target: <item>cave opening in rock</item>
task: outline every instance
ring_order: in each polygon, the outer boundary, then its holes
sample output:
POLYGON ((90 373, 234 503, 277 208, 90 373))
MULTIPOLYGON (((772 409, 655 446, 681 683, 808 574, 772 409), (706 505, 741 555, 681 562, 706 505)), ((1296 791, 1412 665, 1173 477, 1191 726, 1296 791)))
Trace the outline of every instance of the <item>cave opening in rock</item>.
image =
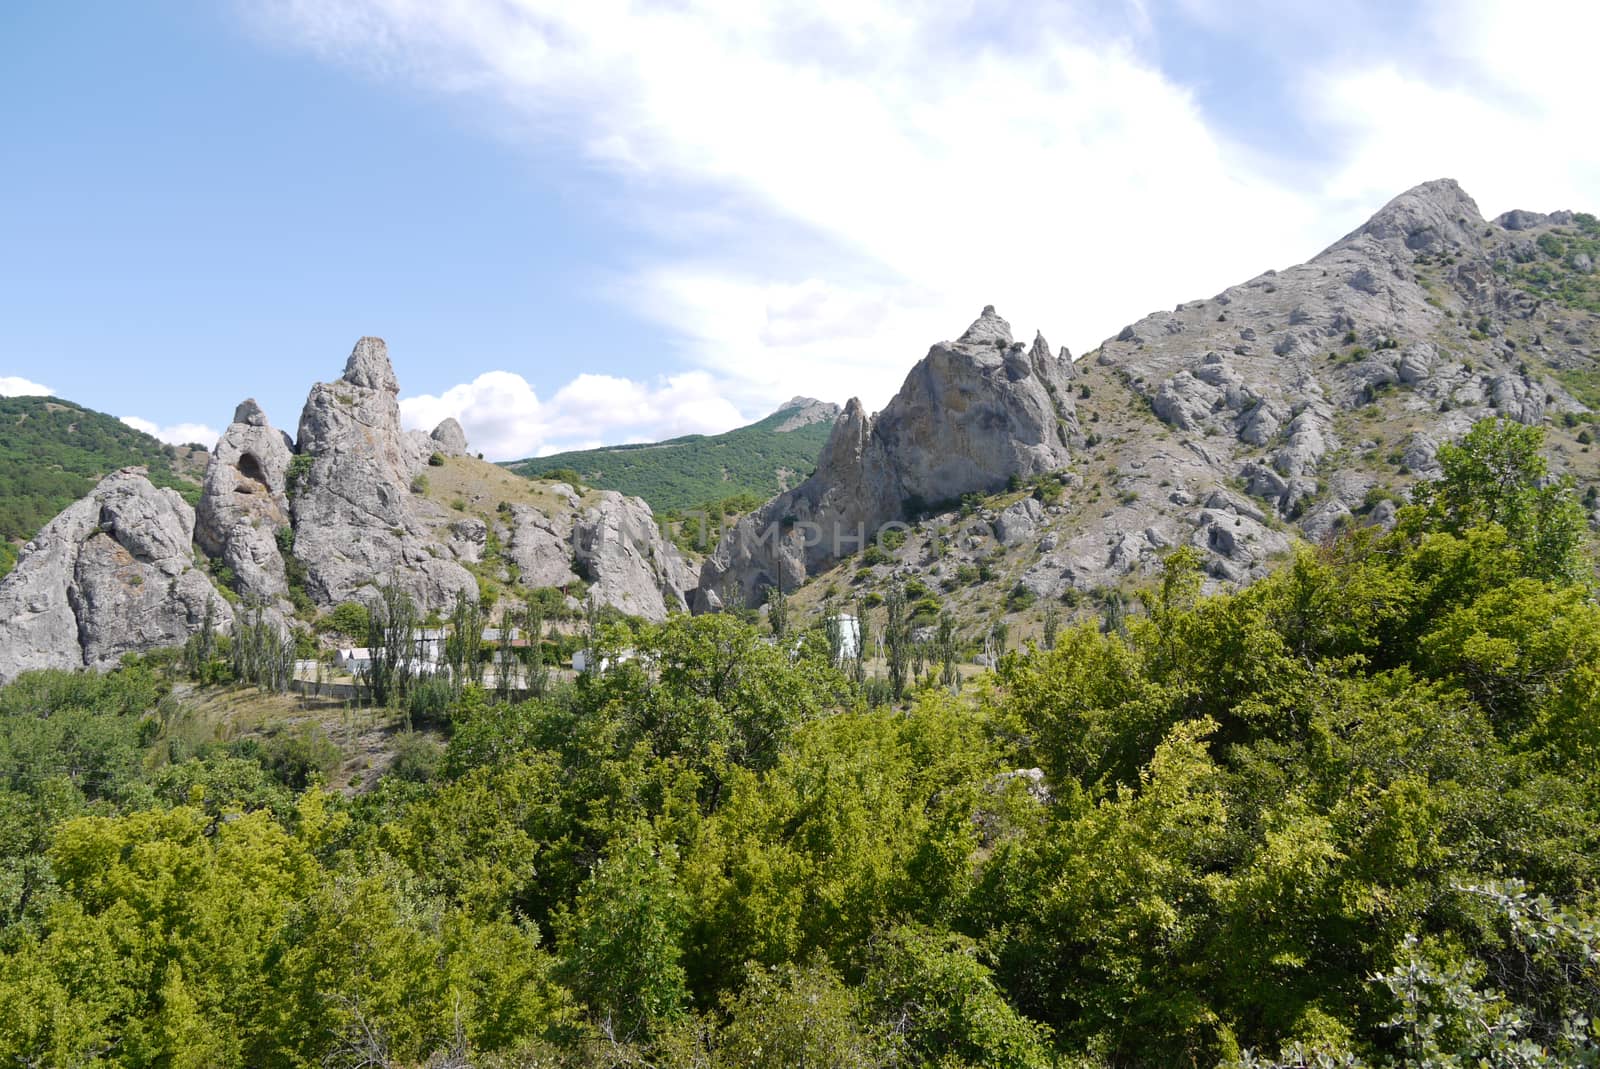
MULTIPOLYGON (((237 468, 241 475, 259 485, 260 489, 264 490, 268 489, 266 476, 259 460, 254 454, 247 452, 240 457, 237 468)), ((257 492, 257 488, 247 485, 237 487, 238 492, 245 493, 257 492)))

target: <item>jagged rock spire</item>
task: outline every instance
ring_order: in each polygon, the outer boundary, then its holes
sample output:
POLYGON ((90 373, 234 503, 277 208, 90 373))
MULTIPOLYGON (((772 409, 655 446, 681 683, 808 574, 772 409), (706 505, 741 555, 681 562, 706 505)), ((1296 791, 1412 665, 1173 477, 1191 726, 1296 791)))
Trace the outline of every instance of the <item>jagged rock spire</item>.
POLYGON ((385 340, 367 335, 357 342, 347 362, 342 381, 358 386, 398 394, 399 384, 388 355, 385 340))
POLYGON ((972 323, 958 340, 958 344, 971 345, 994 345, 999 341, 1009 348, 1013 340, 1009 323, 997 314, 993 305, 986 305, 978 318, 972 323))
POLYGON ((264 427, 268 425, 267 417, 254 398, 250 398, 243 401, 237 406, 232 420, 232 424, 243 424, 255 427, 264 427))

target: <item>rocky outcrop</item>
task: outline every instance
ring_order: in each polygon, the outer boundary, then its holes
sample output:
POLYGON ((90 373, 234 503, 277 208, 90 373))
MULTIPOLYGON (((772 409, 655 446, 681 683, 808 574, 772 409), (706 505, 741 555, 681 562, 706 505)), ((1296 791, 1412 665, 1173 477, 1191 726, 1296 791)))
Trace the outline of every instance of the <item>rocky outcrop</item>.
POLYGON ((156 490, 137 469, 114 474, 41 531, 0 586, 0 682, 31 668, 113 665, 123 653, 181 644, 203 624, 208 604, 219 630, 232 622, 233 612, 206 572, 222 577, 279 626, 394 584, 412 595, 424 612, 447 610, 459 595, 478 598, 478 572, 522 588, 575 587, 585 579, 598 604, 656 621, 684 608, 697 574, 659 530, 647 503, 612 492, 582 495, 565 483, 550 483, 525 495, 539 506, 508 501, 488 516, 473 515, 462 500, 444 504, 429 498, 423 476, 434 453, 443 454, 460 486, 493 489, 509 477, 504 471, 467 456, 467 440, 456 420, 446 420, 430 434, 401 430, 397 380, 382 339, 359 340, 338 380, 311 388, 294 442, 273 427, 254 400, 243 401, 209 459, 197 510, 172 490, 156 490))
POLYGON ((573 548, 573 513, 559 511, 552 514, 524 505, 510 505, 503 513, 505 555, 517 568, 521 583, 528 588, 566 588, 578 581, 573 548))
POLYGON ((283 434, 273 429, 254 399, 241 402, 209 461, 195 515, 194 540, 209 557, 220 559, 235 576, 238 592, 270 602, 288 596, 285 565, 279 548, 279 532, 292 525, 286 482, 293 453, 283 434))
POLYGON ((696 608, 715 608, 731 597, 747 605, 757 604, 767 586, 797 587, 808 575, 864 545, 885 524, 970 493, 998 491, 1013 477, 1026 477, 1067 467, 1078 430, 1073 410, 1071 361, 1053 355, 1041 335, 1030 347, 1014 341, 1008 324, 989 306, 957 341, 936 343, 910 373, 899 391, 881 413, 869 418, 858 400, 850 401, 837 421, 811 478, 740 521, 723 539, 701 572, 696 608))
MULTIPOLYGON (((1589 470, 1578 433, 1589 412, 1565 385, 1592 383, 1600 372, 1600 319, 1566 297, 1594 265, 1578 258, 1579 234, 1551 228, 1592 226, 1570 213, 1515 213, 1487 223, 1459 185, 1443 179, 1407 191, 1307 263, 1264 273, 1203 300, 1187 301, 1129 324, 1071 369, 1075 406, 1072 469, 1062 474, 1063 494, 1042 483, 1035 497, 1006 499, 989 508, 931 508, 903 540, 826 577, 831 587, 881 593, 891 577, 919 581, 959 619, 986 619, 998 609, 1038 617, 1056 598, 1076 614, 1105 610, 1133 583, 1148 581, 1178 545, 1199 549, 1211 587, 1250 582, 1269 574, 1300 540, 1323 542, 1354 526, 1391 527, 1413 481, 1438 475, 1437 449, 1489 415, 1552 426, 1552 464, 1589 470)), ((761 586, 781 581, 790 590, 819 570, 808 524, 891 512, 909 491, 883 416, 870 420, 858 409, 845 412, 817 475, 822 485, 778 499, 730 535, 706 569, 697 603, 712 608, 725 597, 749 603, 761 586)), ((932 465, 965 453, 959 430, 943 427, 916 449, 932 465)), ((986 316, 961 341, 1015 354, 1008 333, 986 316)), ((908 413, 933 424, 951 404, 924 390, 908 413)), ((894 405, 914 400, 911 380, 894 405)))
POLYGON ((458 592, 477 598, 477 580, 455 561, 444 559, 441 547, 417 514, 410 493, 411 480, 426 467, 427 451, 401 429, 397 382, 383 340, 369 337, 359 340, 339 381, 314 385, 301 416, 296 450, 308 463, 290 493, 295 531, 295 553, 305 566, 310 596, 320 605, 336 604, 378 584, 396 583, 428 608, 442 608, 452 603, 458 592))
POLYGON ((125 469, 105 478, 91 493, 62 512, 26 545, 14 570, 0 585, 0 684, 31 668, 113 667, 125 653, 182 644, 203 626, 209 604, 216 627, 232 619, 230 607, 195 564, 191 540, 195 513, 175 490, 154 488, 141 469, 125 469))
POLYGON ((596 505, 585 510, 574 532, 572 548, 575 561, 597 602, 657 622, 665 619, 670 611, 687 609, 687 594, 695 585, 696 575, 677 549, 664 539, 647 504, 614 491, 604 491, 596 505))
POLYGON ((837 420, 842 410, 839 405, 802 396, 796 396, 781 406, 774 414, 785 416, 783 420, 775 429, 775 433, 786 433, 819 423, 831 423, 837 420))
MULTIPOLYGON (((1118 483, 1119 497, 1082 535, 1063 536, 1056 560, 1073 548, 1074 583, 1081 591, 1116 580, 1130 558, 1123 537, 1163 520, 1188 524, 1219 578, 1245 580, 1260 575, 1264 561, 1288 545, 1274 527, 1253 540, 1248 517, 1235 538, 1228 522, 1197 505, 1215 488, 1238 486, 1256 500, 1267 519, 1300 526, 1300 533, 1317 541, 1361 518, 1362 503, 1329 491, 1343 470, 1382 463, 1390 476, 1427 477, 1438 474, 1434 451, 1480 418, 1496 414, 1533 424, 1551 413, 1583 410, 1554 377, 1542 375, 1503 333, 1507 321, 1542 313, 1505 280, 1508 265, 1536 253, 1540 229, 1572 216, 1513 212, 1490 224, 1455 181, 1427 182, 1396 197, 1359 227, 1304 264, 1264 274, 1210 297, 1146 316, 1102 344, 1093 361, 1139 397, 1163 427, 1124 430, 1141 441, 1145 461, 1118 483), (1413 427, 1404 437, 1392 434, 1384 447, 1360 440, 1390 421, 1413 427), (1163 429, 1181 448, 1168 450, 1155 443, 1163 429), (1102 543, 1124 547, 1101 558, 1102 543)), ((1151 570, 1161 551, 1151 547, 1135 567, 1151 570)))
POLYGON ((452 417, 440 422, 431 433, 430 437, 437 450, 444 455, 457 457, 468 455, 468 443, 464 430, 458 421, 452 417))

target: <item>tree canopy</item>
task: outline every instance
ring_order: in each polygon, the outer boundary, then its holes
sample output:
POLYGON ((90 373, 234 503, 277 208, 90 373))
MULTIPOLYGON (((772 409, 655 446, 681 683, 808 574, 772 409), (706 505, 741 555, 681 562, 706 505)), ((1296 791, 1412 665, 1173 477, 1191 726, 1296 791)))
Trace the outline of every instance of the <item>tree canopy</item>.
POLYGON ((1562 494, 1527 451, 1529 436, 1497 424, 1440 456, 1447 475, 1387 532, 1364 530, 1297 554, 1278 573, 1243 591, 1206 596, 1195 555, 1179 551, 1121 631, 1063 623, 1051 650, 1013 650, 988 678, 956 695, 929 679, 882 705, 833 665, 824 640, 776 645, 732 616, 683 618, 595 637, 636 657, 528 702, 498 703, 471 687, 451 709, 446 752, 427 774, 389 777, 351 797, 297 784, 252 750, 175 734, 164 675, 136 662, 105 676, 39 672, 0 690, 0 1064, 769 1067, 1536 1066, 1596 1064, 1600 978, 1600 619, 1580 542, 1558 521, 1562 494), (1549 546, 1572 555, 1549 568, 1549 546))

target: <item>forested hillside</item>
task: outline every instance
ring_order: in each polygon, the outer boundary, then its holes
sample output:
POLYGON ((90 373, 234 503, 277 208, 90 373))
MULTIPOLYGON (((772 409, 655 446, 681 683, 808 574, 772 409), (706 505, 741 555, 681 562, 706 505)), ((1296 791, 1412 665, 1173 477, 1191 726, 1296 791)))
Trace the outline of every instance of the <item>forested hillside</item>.
POLYGON ((764 500, 801 481, 811 472, 832 428, 836 406, 808 402, 811 407, 832 410, 828 416, 785 429, 793 420, 796 408, 790 405, 757 422, 717 436, 692 435, 659 442, 561 453, 512 463, 511 469, 528 477, 559 477, 564 470, 574 472, 584 484, 643 498, 657 511, 679 511, 735 497, 752 496, 764 500))
MULTIPOLYGON (((868 1067, 1590 1065, 1600 1056, 1600 765, 1600 622, 1583 517, 1567 485, 1545 478, 1538 430, 1489 421, 1438 454, 1444 478, 1421 487, 1390 533, 1367 528, 1298 552, 1273 576, 1239 592, 1204 598, 1195 550, 1172 552, 1159 583, 1118 626, 1071 628, 955 694, 917 667, 865 685, 833 666, 822 630, 776 645, 730 614, 600 626, 594 644, 636 658, 516 705, 469 688, 435 720, 448 744, 354 797, 325 792, 251 747, 196 738, 170 689, 178 662, 158 657, 105 676, 33 673, 0 693, 0 1062, 8 1065, 868 1067)), ((874 626, 904 640, 893 597, 874 626)))
POLYGON ((38 397, 0 397, 0 576, 9 571, 15 559, 14 541, 25 541, 62 509, 89 492, 101 476, 129 465, 147 466, 152 483, 185 491, 192 500, 198 495, 198 480, 187 473, 192 470, 181 461, 188 451, 166 445, 110 416, 56 398, 38 397))

